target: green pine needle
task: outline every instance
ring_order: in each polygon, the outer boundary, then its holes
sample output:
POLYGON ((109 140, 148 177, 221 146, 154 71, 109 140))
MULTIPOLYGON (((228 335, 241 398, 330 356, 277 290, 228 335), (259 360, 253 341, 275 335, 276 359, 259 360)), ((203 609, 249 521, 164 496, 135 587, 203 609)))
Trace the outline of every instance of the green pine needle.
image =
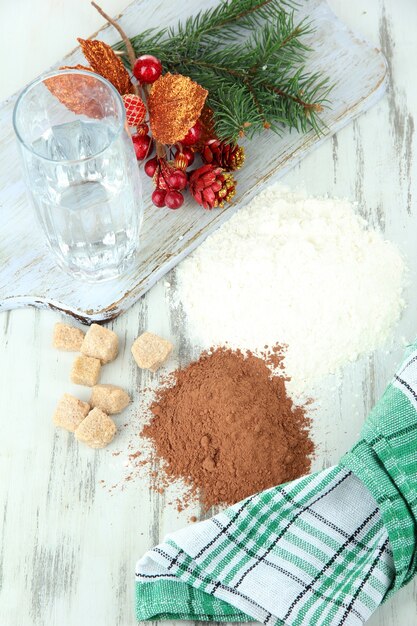
MULTIPOLYGON (((151 54, 159 58, 166 71, 187 75, 209 91, 207 105, 213 109, 216 134, 222 139, 234 141, 243 134, 251 138, 263 131, 266 126, 280 135, 286 127, 303 133, 313 128, 319 135, 324 126, 319 114, 328 101, 330 88, 328 79, 306 71, 304 66, 309 49, 304 42, 305 35, 314 32, 313 24, 304 21, 296 23, 293 9, 296 3, 292 0, 223 0, 217 7, 201 11, 173 28, 150 29, 139 34, 131 39, 136 55, 151 54)), ((125 45, 121 42, 113 46, 117 50, 123 50, 125 45)))

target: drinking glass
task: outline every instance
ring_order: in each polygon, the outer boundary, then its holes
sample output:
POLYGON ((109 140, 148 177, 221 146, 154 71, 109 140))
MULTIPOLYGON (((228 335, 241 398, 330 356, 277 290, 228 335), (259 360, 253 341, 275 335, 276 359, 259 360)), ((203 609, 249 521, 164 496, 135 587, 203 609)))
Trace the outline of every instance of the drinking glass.
POLYGON ((138 250, 143 211, 142 191, 137 162, 126 122, 124 104, 118 92, 107 80, 92 72, 76 70, 63 70, 48 74, 34 81, 20 94, 14 109, 13 122, 21 152, 27 187, 49 247, 54 254, 60 266, 74 277, 92 282, 115 278, 123 273, 132 263, 138 250))

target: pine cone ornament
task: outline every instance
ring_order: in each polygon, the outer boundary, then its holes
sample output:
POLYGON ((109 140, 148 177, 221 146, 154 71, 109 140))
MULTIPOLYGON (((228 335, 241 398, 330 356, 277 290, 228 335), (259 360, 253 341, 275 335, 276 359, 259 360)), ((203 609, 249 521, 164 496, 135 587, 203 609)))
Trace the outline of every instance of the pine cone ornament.
POLYGON ((134 127, 140 125, 144 121, 146 114, 146 107, 142 99, 138 95, 132 94, 127 94, 123 96, 123 99, 126 111, 126 116, 128 125, 134 127))
POLYGON ((218 207, 223 207, 225 201, 228 202, 235 195, 236 187, 236 182, 231 174, 226 172, 221 168, 210 164, 206 164, 192 172, 189 181, 189 186, 190 192, 198 204, 202 205, 204 209, 209 210, 218 207))
POLYGON ((243 164, 245 159, 244 148, 236 144, 227 143, 216 139, 212 139, 207 141, 202 150, 201 155, 204 162, 216 166, 218 166, 227 171, 233 171, 239 169, 243 164))

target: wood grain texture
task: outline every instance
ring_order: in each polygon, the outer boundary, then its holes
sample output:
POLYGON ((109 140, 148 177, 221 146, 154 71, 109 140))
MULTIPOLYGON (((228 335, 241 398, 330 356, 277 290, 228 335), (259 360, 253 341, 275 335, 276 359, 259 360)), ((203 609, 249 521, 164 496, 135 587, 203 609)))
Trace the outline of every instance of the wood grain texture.
MULTIPOLYGON (((0 413, 2 417, 0 448, 0 626, 134 626, 133 597, 133 573, 136 559, 168 533, 186 524, 190 515, 198 513, 198 507, 179 515, 169 503, 172 494, 159 495, 149 490, 149 475, 108 492, 100 481, 111 487, 128 473, 126 445, 143 420, 137 405, 152 377, 140 373, 130 358, 129 349, 134 337, 146 328, 172 339, 177 347, 168 367, 187 363, 197 349, 188 342, 185 324, 169 303, 175 279, 172 271, 122 316, 109 325, 119 333, 124 347, 118 359, 103 370, 103 382, 122 383, 134 393, 135 402, 127 413, 117 418, 118 424, 130 423, 110 449, 94 452, 76 445, 66 433, 53 430, 51 417, 56 400, 65 391, 79 391, 68 383, 72 355, 55 353, 50 346, 53 323, 63 318, 57 313, 34 310, 9 311, 0 315, 0 413)), ((417 114, 417 87, 414 80, 417 45, 414 26, 417 22, 417 6, 413 0, 375 0, 366 4, 359 0, 329 0, 332 7, 343 20, 383 50, 387 58, 390 84, 387 96, 364 115, 323 144, 283 178, 285 183, 313 194, 327 193, 359 200, 358 211, 402 249, 410 269, 407 309, 392 339, 398 348, 387 355, 383 349, 347 367, 339 378, 325 381, 314 414, 314 434, 318 447, 315 469, 334 464, 355 440, 367 413, 382 393, 402 353, 402 340, 415 338, 417 309, 417 205, 416 141, 413 121, 417 114)), ((417 626, 417 587, 414 582, 379 609, 369 622, 370 626, 417 626)), ((23 40, 15 57, 16 64, 27 46, 23 40)), ((27 47, 36 35, 28 33, 27 47)), ((29 0, 21 1, 29 11, 29 0)), ((159 4, 155 1, 155 20, 159 4)), ((0 5, 0 24, 4 6, 0 5)))
MULTIPOLYGON (((324 140, 377 101, 385 89, 386 66, 383 55, 359 36, 351 32, 330 10, 324 0, 308 0, 301 5, 299 19, 307 15, 315 23, 316 32, 305 39, 314 47, 307 64, 309 70, 330 76, 334 87, 331 97, 331 104, 322 115, 327 128, 324 137, 319 137, 312 131, 304 135, 289 132, 280 138, 270 132, 247 145, 247 159, 244 169, 238 173, 238 192, 234 202, 222 210, 205 211, 188 199, 181 211, 156 210, 150 200, 152 182, 143 175, 145 212, 140 251, 136 265, 130 273, 117 280, 94 286, 76 281, 59 269, 47 251, 25 194, 15 138, 11 126, 11 116, 15 97, 8 100, 0 109, 0 202, 3 207, 0 216, 0 309, 10 309, 28 305, 57 308, 86 321, 102 321, 112 319, 129 307, 161 277, 200 243, 210 233, 253 197, 268 180, 282 176, 324 140)), ((191 6, 185 2, 180 8, 168 0, 161 0, 156 4, 150 0, 136 0, 123 13, 120 22, 129 35, 160 22, 162 15, 164 23, 170 24, 190 14, 191 6)), ((112 44, 119 38, 114 28, 109 27, 101 30, 100 37, 112 44)), ((78 48, 59 64, 74 65, 84 60, 78 48)), ((217 2, 193 0, 192 11, 217 2)))

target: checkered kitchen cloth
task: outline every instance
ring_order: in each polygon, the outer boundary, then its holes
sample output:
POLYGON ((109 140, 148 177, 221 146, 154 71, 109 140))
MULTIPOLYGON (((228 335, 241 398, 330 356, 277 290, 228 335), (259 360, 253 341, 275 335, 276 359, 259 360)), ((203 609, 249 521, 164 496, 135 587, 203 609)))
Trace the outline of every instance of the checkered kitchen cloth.
POLYGON ((139 620, 176 619, 242 622, 255 620, 268 624, 327 626, 362 624, 387 597, 411 580, 417 570, 417 342, 364 425, 360 440, 338 466, 252 496, 210 519, 167 536, 164 542, 147 553, 136 565, 136 613, 139 620))

